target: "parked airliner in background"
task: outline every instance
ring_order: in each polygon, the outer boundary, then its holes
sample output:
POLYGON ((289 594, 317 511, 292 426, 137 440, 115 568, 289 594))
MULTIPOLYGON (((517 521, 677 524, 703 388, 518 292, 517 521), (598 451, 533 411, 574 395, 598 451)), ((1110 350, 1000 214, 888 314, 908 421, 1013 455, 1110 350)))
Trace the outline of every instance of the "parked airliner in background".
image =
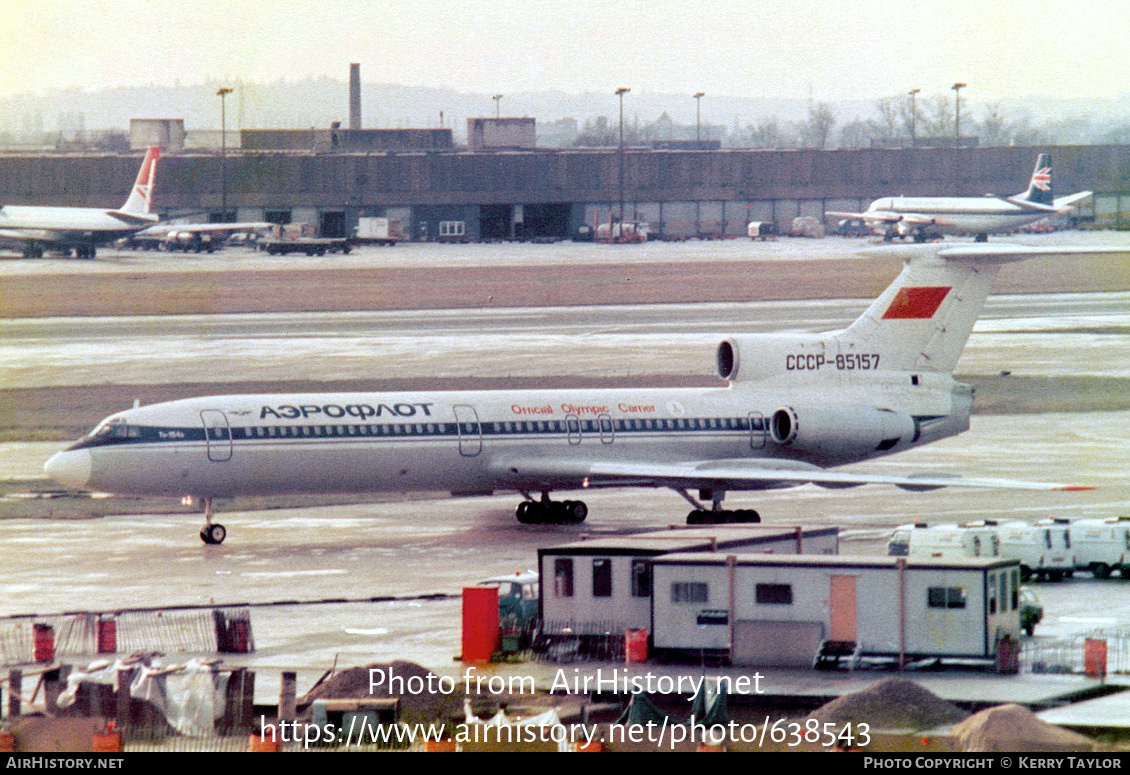
POLYGON ((825 216, 846 219, 861 219, 873 230, 890 240, 896 237, 912 237, 918 242, 944 235, 975 235, 978 241, 985 241, 988 234, 1009 232, 1051 216, 1067 214, 1073 204, 1091 195, 1089 190, 1056 199, 1053 195, 1051 156, 1042 152, 1038 157, 1027 191, 1012 197, 989 195, 982 197, 888 197, 875 200, 864 213, 828 211, 825 216))
POLYGON ((1002 263, 1055 254, 1128 253, 1130 249, 1025 247, 968 243, 959 247, 906 246, 904 270, 853 324, 840 331, 806 334, 745 334, 728 337, 716 347, 717 373, 730 384, 713 388, 410 392, 208 396, 132 408, 105 419, 89 435, 48 459, 45 473, 69 487, 122 494, 190 496, 201 501, 206 519, 200 537, 212 545, 225 540, 225 527, 213 522, 213 498, 244 495, 448 490, 454 495, 488 494, 501 489, 523 494, 516 516, 524 523, 581 522, 588 512, 580 500, 551 501, 550 491, 608 487, 667 487, 695 505, 688 522, 757 521, 756 511, 723 511, 726 492, 782 488, 812 483, 832 489, 879 482, 919 491, 950 485, 1071 489, 1067 485, 918 475, 902 476, 826 470, 921 446, 968 430, 973 391, 951 375, 1002 263))
POLYGON ((42 257, 46 249, 67 254, 73 250, 76 258, 94 258, 97 247, 151 226, 158 222, 158 216, 150 212, 157 164, 160 154, 160 148, 155 146, 148 149, 129 197, 119 209, 7 205, 0 209, 0 241, 17 243, 22 245, 24 257, 42 257))

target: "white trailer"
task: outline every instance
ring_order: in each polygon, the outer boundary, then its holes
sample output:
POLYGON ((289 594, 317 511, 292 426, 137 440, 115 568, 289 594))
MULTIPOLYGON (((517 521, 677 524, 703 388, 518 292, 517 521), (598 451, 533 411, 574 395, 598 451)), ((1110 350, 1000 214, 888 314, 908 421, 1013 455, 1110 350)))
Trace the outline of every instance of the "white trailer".
POLYGON ((741 665, 797 667, 819 665, 823 656, 848 656, 854 660, 873 658, 912 660, 924 658, 986 660, 1017 653, 1020 631, 1020 574, 1018 561, 998 558, 957 559, 794 555, 715 555, 680 553, 656 558, 653 562, 652 637, 655 651, 701 658, 708 655, 741 665))
POLYGON ((1059 581, 1074 572, 1075 566, 1068 520, 1046 519, 1031 524, 1020 521, 1010 521, 999 524, 996 529, 1000 540, 1000 555, 1005 558, 1019 560, 1022 581, 1027 581, 1033 577, 1039 580, 1059 581))
POLYGON ((934 557, 943 558, 1000 557, 1000 540, 994 525, 982 522, 963 524, 949 524, 931 525, 921 522, 899 525, 893 532, 887 547, 888 556, 934 557))
POLYGON ((1113 570, 1118 570, 1122 578, 1130 578, 1130 516, 1104 519, 1082 519, 1071 522, 1069 528, 1070 539, 1075 555, 1075 569, 1090 571, 1095 578, 1107 578, 1113 570))
POLYGON ((355 242, 359 244, 394 245, 405 238, 398 222, 386 217, 373 217, 363 216, 358 218, 358 224, 355 230, 356 237, 355 242))
POLYGON ((683 527, 622 537, 591 539, 538 550, 538 569, 541 581, 540 616, 544 635, 603 635, 651 628, 652 564, 657 557, 676 552, 725 552, 835 555, 838 551, 838 529, 747 525, 683 527))

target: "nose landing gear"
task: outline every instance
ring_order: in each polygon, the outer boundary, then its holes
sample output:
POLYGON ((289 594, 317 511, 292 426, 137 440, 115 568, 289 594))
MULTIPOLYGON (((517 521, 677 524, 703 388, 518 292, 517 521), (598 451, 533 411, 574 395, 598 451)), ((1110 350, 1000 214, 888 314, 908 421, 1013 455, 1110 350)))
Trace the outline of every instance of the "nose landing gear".
POLYGON ((221 524, 211 522, 214 515, 211 498, 202 498, 205 522, 199 534, 202 541, 207 545, 219 545, 226 539, 226 528, 221 524))

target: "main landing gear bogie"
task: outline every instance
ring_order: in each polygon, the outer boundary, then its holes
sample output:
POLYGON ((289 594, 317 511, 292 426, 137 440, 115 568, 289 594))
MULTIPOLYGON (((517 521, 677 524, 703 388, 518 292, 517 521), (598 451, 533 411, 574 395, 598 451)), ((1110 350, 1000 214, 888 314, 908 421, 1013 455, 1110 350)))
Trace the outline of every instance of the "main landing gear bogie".
POLYGON ((520 503, 516 510, 516 517, 521 524, 580 524, 587 518, 588 512, 587 505, 582 501, 551 501, 547 499, 539 501, 528 500, 520 503))

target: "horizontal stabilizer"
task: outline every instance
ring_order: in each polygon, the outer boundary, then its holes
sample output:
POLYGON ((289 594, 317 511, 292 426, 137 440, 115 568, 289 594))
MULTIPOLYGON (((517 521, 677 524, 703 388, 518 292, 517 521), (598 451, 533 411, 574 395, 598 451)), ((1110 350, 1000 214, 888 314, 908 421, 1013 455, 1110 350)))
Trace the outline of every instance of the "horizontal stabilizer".
POLYGON ((136 213, 119 210, 107 210, 106 214, 123 222, 128 225, 133 226, 156 223, 158 219, 158 216, 145 213, 136 213))
POLYGON ((1093 192, 1089 191, 1083 191, 1067 196, 1054 199, 1054 205, 1055 209, 1060 210, 1070 207, 1077 202, 1092 196, 1093 192))

